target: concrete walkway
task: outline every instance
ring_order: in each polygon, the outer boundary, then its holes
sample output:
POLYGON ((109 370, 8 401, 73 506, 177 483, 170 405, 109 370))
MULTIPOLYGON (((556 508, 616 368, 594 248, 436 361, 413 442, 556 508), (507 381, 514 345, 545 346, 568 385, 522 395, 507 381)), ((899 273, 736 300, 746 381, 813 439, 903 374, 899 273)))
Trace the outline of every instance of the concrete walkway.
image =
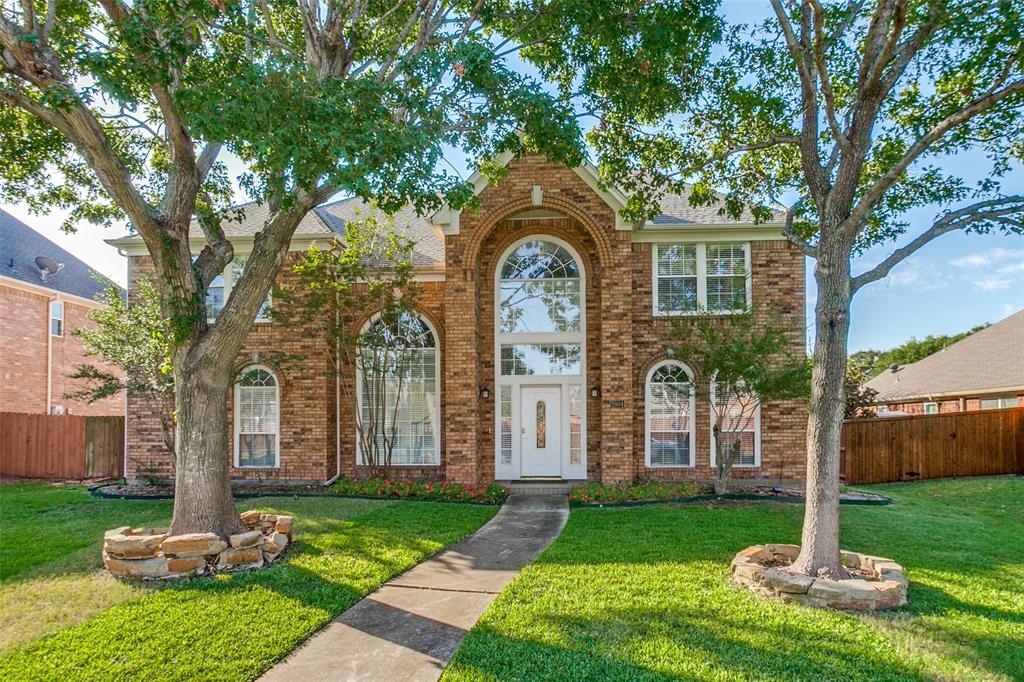
POLYGON ((392 580, 343 613, 265 674, 261 680, 312 682, 320 680, 347 680, 399 682, 436 681, 465 635, 499 593, 560 533, 569 515, 566 495, 531 495, 513 494, 494 518, 474 534, 392 580))

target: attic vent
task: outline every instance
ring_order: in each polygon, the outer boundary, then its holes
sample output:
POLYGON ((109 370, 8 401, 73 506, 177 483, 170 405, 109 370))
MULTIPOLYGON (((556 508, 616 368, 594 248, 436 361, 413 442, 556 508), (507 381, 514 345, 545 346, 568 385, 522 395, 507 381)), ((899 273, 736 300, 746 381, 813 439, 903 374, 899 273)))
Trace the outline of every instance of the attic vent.
POLYGON ((46 281, 58 272, 64 267, 64 263, 59 263, 48 257, 44 256, 39 256, 35 258, 35 263, 40 271, 42 280, 46 281))

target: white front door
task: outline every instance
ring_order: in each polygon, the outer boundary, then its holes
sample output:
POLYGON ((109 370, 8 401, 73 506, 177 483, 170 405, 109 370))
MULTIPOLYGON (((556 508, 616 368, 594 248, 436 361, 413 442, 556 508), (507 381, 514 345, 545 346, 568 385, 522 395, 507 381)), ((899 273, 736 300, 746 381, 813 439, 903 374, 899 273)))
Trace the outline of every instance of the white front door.
POLYGON ((562 445, 561 386, 523 386, 521 390, 521 476, 561 476, 562 445))

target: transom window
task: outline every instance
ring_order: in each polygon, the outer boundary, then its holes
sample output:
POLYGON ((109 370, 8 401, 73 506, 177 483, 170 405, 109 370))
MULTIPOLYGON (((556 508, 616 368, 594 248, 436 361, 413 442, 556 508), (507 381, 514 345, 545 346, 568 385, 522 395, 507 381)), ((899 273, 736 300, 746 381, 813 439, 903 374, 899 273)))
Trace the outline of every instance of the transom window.
POLYGON ((279 388, 275 375, 266 368, 257 366, 244 369, 235 385, 235 433, 236 467, 279 467, 279 388))
POLYGON ((580 273, 578 264, 569 252, 557 243, 541 240, 534 240, 518 245, 501 266, 499 289, 500 301, 500 332, 505 333, 570 333, 580 331, 580 273))
POLYGON ((692 418, 695 412, 695 398, 691 376, 685 366, 678 362, 666 361, 656 366, 650 371, 646 384, 646 449, 647 465, 651 467, 693 467, 694 433, 692 418))
POLYGON ((692 314, 700 312, 727 313, 745 309, 750 305, 749 243, 658 243, 654 249, 654 314, 661 315, 692 314))
POLYGON ((360 423, 365 433, 359 440, 360 463, 376 455, 382 465, 389 442, 391 446, 391 464, 396 465, 434 465, 439 463, 439 393, 438 388, 439 358, 435 333, 422 317, 406 313, 397 322, 390 324, 379 318, 369 324, 363 333, 368 345, 361 349, 357 372, 360 423), (376 452, 363 452, 374 448, 362 446, 365 438, 370 445, 376 440, 376 452))

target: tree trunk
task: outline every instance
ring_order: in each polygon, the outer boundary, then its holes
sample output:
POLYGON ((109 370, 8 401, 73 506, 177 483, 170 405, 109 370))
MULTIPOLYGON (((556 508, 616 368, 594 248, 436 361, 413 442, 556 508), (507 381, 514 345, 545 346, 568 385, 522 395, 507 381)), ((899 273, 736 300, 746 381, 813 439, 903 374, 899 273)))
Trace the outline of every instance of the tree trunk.
POLYGON ((814 274, 817 287, 817 301, 815 313, 815 342, 807 433, 806 504, 800 554, 791 566, 792 570, 809 575, 846 576, 840 562, 839 545, 839 485, 840 440, 844 410, 844 383, 849 325, 850 291, 849 263, 850 248, 844 239, 835 238, 819 243, 817 261, 814 274))
MULTIPOLYGON (((225 539, 229 535, 244 530, 235 509, 230 482, 230 451, 227 430, 227 397, 231 377, 230 366, 217 368, 217 364, 228 364, 213 358, 207 358, 194 362, 185 361, 175 366, 176 448, 176 479, 173 518, 170 530, 172 534, 200 532, 212 532, 225 539)), ((178 357, 188 357, 189 353, 181 352, 178 357)))

